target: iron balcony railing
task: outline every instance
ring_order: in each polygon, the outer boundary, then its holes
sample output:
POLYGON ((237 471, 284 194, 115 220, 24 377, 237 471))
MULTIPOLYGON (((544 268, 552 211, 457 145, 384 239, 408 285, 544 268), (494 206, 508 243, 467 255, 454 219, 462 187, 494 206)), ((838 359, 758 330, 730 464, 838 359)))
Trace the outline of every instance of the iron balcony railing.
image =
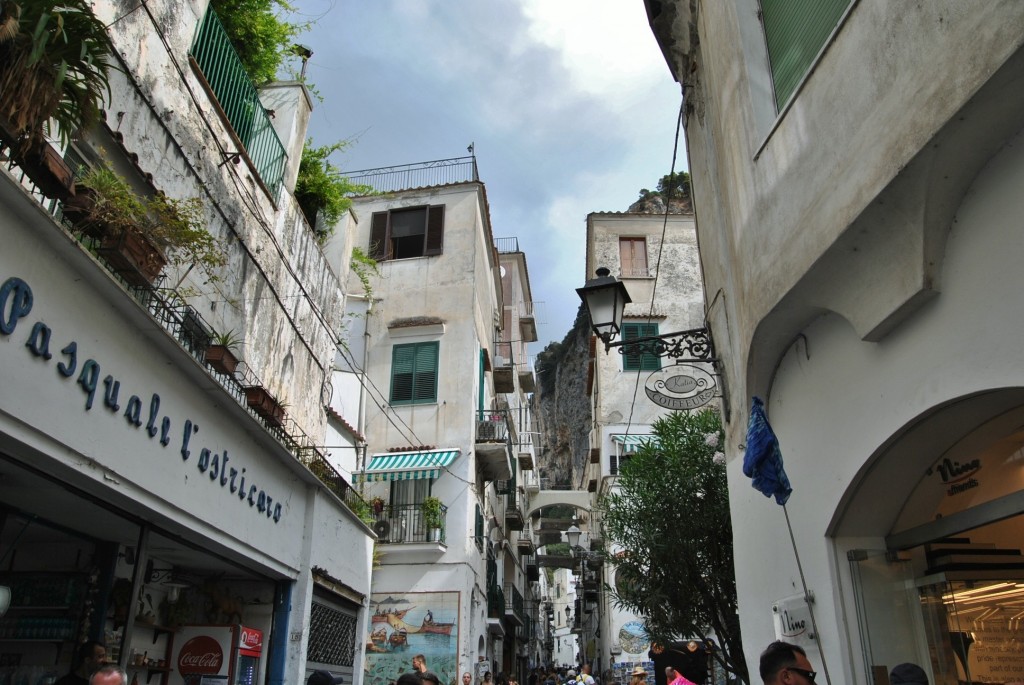
POLYGON ((413 188, 479 181, 475 156, 464 157, 353 171, 343 171, 338 174, 356 185, 367 185, 379 192, 393 192, 413 188))
POLYGON ((520 251, 517 237, 508 237, 506 238, 494 238, 494 244, 496 249, 499 254, 508 254, 519 253, 520 251))
POLYGON ((392 544, 402 544, 432 542, 444 543, 446 538, 446 522, 447 506, 441 505, 442 519, 442 524, 439 530, 428 528, 424 517, 422 504, 388 505, 374 514, 375 520, 374 528, 381 542, 392 544))
POLYGON ((488 587, 488 618, 500 619, 504 617, 506 605, 505 595, 501 587, 495 584, 488 587))
POLYGON ((285 149, 272 125, 270 117, 260 100, 258 92, 232 45, 224 28, 213 9, 209 8, 200 26, 191 53, 235 132, 272 197, 276 200, 282 184, 286 160, 285 149))
POLYGON ((506 600, 505 609, 506 616, 512 616, 520 625, 524 622, 525 614, 523 597, 513 583, 506 583, 504 594, 506 600))
POLYGON ((509 431, 507 415, 504 410, 486 410, 478 412, 477 418, 476 437, 476 443, 491 443, 489 442, 502 443, 507 442, 509 435, 509 431))

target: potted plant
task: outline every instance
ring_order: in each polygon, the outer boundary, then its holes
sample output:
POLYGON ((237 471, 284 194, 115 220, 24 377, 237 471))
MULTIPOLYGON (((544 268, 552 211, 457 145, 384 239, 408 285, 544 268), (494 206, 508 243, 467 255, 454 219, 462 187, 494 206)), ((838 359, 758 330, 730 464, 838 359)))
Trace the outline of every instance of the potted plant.
POLYGON ((220 332, 214 331, 212 335, 212 344, 207 348, 205 358, 208 364, 221 373, 230 376, 234 374, 238 363, 237 350, 242 342, 233 329, 226 332, 220 332))
POLYGON ((257 385, 244 388, 247 404, 260 416, 269 423, 279 427, 283 422, 285 412, 284 405, 280 402, 264 387, 257 385))
POLYGON ((385 502, 383 498, 379 496, 374 496, 371 500, 369 504, 374 514, 378 516, 383 512, 385 506, 385 502))
POLYGON ((227 262, 224 247, 203 227, 203 205, 199 198, 173 199, 159 193, 148 196, 138 193, 126 179, 102 164, 89 168, 78 178, 75 196, 65 203, 64 214, 81 233, 98 241, 97 250, 118 274, 133 286, 149 286, 168 262, 176 265, 199 264, 208 273, 227 262))
POLYGON ((421 508, 424 524, 428 532, 428 540, 433 541, 440 541, 440 534, 443 523, 442 506, 441 500, 435 497, 429 496, 422 501, 421 508))
POLYGON ((46 140, 47 134, 59 139, 64 147, 79 130, 98 123, 102 101, 110 92, 107 73, 111 66, 111 48, 104 24, 95 16, 88 0, 0 0, 0 138, 11 150, 12 156, 46 196, 64 199, 71 195, 71 171, 58 153, 46 140), (55 130, 48 130, 49 121, 56 122, 55 130))
POLYGON ((331 164, 328 158, 333 152, 343 150, 350 144, 346 141, 319 147, 314 147, 312 138, 308 138, 302 153, 294 194, 300 208, 308 224, 314 231, 320 241, 326 240, 344 213, 352 204, 351 195, 366 195, 373 192, 373 188, 367 185, 353 184, 347 178, 340 175, 338 168, 331 164), (318 214, 324 219, 318 228, 317 221, 318 214))

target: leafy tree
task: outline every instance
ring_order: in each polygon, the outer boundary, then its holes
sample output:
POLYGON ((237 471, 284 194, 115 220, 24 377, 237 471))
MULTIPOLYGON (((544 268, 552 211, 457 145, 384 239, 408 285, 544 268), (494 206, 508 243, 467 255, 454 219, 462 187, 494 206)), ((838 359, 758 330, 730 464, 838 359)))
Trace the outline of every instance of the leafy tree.
POLYGON ((211 3, 251 79, 258 85, 274 81, 281 66, 286 58, 294 54, 293 47, 297 36, 309 28, 309 23, 293 24, 282 18, 282 13, 294 11, 294 7, 285 0, 212 0, 211 3))
POLYGON ((673 199, 689 198, 690 194, 690 174, 684 171, 667 174, 659 180, 655 192, 645 188, 640 190, 639 199, 642 200, 648 199, 654 196, 659 196, 667 200, 670 194, 673 199))
POLYGON ((322 213, 324 229, 321 237, 326 238, 344 213, 352 205, 351 195, 364 195, 374 192, 371 186, 354 184, 340 174, 339 170, 328 159, 333 152, 345 149, 350 142, 344 141, 319 147, 314 146, 313 139, 309 137, 302 153, 295 190, 295 197, 310 226, 316 228, 317 215, 322 213))
POLYGON ((721 666, 745 682, 749 682, 740 635, 736 595, 731 525, 724 454, 719 451, 724 438, 718 411, 706 409, 696 413, 676 412, 656 421, 652 429, 657 440, 641 447, 635 455, 621 465, 617 489, 599 502, 606 534, 616 552, 611 559, 616 568, 616 584, 612 591, 617 605, 645 617, 646 629, 653 642, 661 643, 713 633, 721 648, 714 653, 721 666))

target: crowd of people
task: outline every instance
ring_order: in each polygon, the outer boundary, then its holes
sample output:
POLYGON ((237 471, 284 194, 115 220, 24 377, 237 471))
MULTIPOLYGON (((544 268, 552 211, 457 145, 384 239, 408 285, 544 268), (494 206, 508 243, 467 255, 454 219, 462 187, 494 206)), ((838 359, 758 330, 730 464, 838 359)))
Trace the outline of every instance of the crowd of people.
MULTIPOLYGON (((817 674, 803 647, 781 641, 772 642, 761 654, 759 661, 759 674, 764 685, 815 685, 817 674)), ((129 685, 126 672, 120 666, 107 664, 104 644, 97 642, 85 642, 76 652, 71 672, 56 681, 54 685, 129 685)), ((604 685, 592 674, 591 664, 583 664, 578 671, 574 668, 538 667, 529 671, 527 685, 604 685)), ((412 670, 399 676, 391 685, 442 685, 437 674, 429 670, 425 656, 417 653, 412 660, 412 670)), ((921 667, 911 663, 903 663, 894 667, 889 674, 890 685, 929 685, 925 672, 921 667)), ((462 674, 461 685, 519 685, 515 678, 499 671, 495 678, 488 670, 476 684, 468 671, 462 674)), ((324 670, 316 670, 309 676, 306 685, 344 685, 344 678, 324 670)), ((666 685, 695 685, 672 666, 665 668, 666 685)), ((630 675, 629 685, 646 685, 649 673, 641 667, 636 667, 630 675)))

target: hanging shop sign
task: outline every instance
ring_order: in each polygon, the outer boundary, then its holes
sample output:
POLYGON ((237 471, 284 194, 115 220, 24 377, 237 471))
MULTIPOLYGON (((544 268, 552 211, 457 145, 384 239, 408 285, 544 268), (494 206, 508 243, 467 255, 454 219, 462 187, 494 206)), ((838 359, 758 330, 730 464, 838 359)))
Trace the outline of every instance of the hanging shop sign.
POLYGON ((74 340, 59 340, 53 328, 42 321, 24 321, 32 311, 35 296, 29 284, 20 278, 10 277, 0 285, 0 336, 11 338, 17 333, 23 337, 27 353, 52 365, 57 382, 74 383, 67 388, 71 392, 76 385, 83 395, 85 412, 93 412, 95 406, 106 411, 98 416, 118 417, 132 427, 143 432, 163 449, 173 447, 180 455, 183 468, 193 467, 206 477, 193 482, 205 481, 223 496, 235 498, 258 516, 278 524, 283 514, 281 501, 248 478, 244 460, 230 457, 228 448, 218 449, 196 443, 194 437, 199 431, 199 424, 191 418, 169 416, 161 412, 161 396, 156 391, 133 393, 123 402, 122 382, 111 374, 103 375, 100 361, 87 355, 74 340), (32 329, 22 333, 30 324, 32 329))
POLYGON ((652 402, 664 408, 675 410, 693 410, 708 404, 717 394, 717 385, 715 377, 699 366, 688 364, 677 364, 650 374, 645 383, 645 392, 652 402))

